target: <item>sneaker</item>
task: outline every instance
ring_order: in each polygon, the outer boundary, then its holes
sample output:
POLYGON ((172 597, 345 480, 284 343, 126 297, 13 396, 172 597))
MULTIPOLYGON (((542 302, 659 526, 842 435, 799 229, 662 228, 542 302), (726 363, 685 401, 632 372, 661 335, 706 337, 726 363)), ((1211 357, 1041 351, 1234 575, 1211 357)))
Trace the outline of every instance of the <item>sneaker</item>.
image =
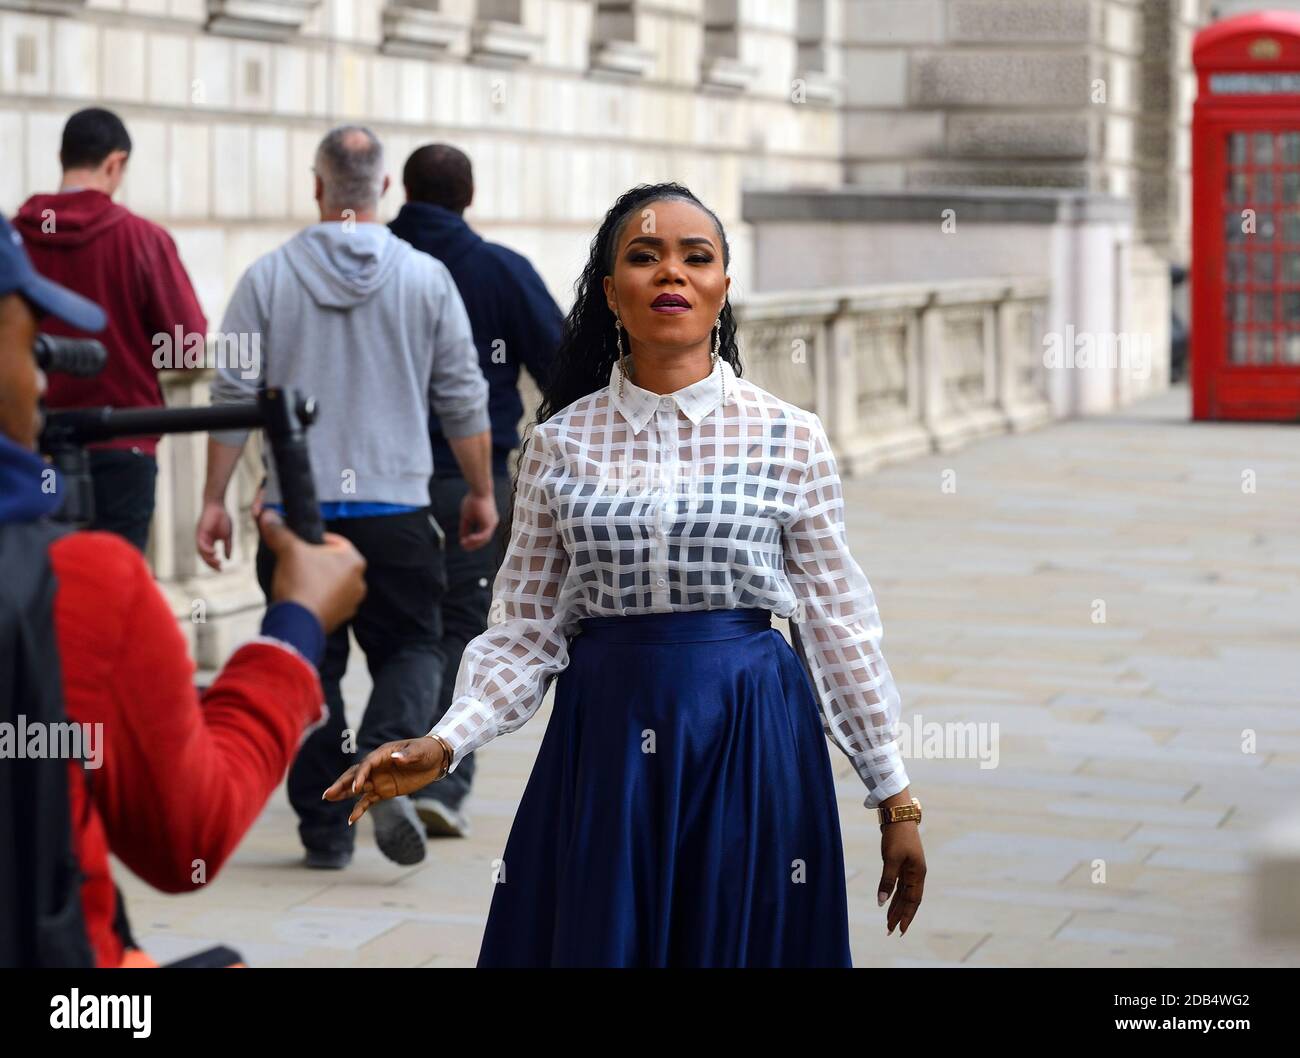
POLYGON ((306 849, 303 863, 306 867, 315 869, 338 870, 348 867, 354 854, 350 849, 336 850, 306 849))
POLYGON ((419 818, 424 824, 426 835, 430 837, 450 836, 459 837, 468 837, 470 833, 470 824, 464 813, 435 798, 415 799, 416 812, 419 818))
POLYGON ((426 853, 424 829, 409 796, 400 796, 377 802, 368 809, 368 814, 373 816, 376 842, 380 850, 387 858, 400 865, 409 866, 422 861, 426 853))

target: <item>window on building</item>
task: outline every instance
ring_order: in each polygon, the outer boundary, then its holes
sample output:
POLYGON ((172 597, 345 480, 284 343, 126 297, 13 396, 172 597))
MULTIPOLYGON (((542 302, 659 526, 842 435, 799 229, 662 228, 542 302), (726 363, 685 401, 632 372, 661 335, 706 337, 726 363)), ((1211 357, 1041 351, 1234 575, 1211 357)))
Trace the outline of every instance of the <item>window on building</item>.
POLYGON ((593 72, 624 77, 643 77, 653 69, 656 60, 653 52, 639 43, 639 21, 642 17, 641 0, 596 0, 593 15, 591 46, 591 68, 593 72))
POLYGON ((284 40, 298 33, 319 4, 321 0, 262 0, 252 5, 243 0, 208 0, 208 30, 218 34, 276 41, 284 40))
POLYGON ((705 0, 705 21, 704 48, 701 69, 701 83, 710 88, 738 91, 748 87, 758 72, 741 61, 742 7, 740 0, 705 0))
POLYGON ((443 54, 454 48, 461 48, 469 37, 469 20, 464 11, 464 0, 395 0, 388 0, 383 13, 383 49, 386 53, 422 57, 443 54))
POLYGON ((529 26, 529 16, 535 13, 529 0, 479 0, 476 21, 473 27, 471 41, 471 57, 477 61, 498 65, 507 65, 534 60, 540 53, 543 42, 542 34, 529 26))
POLYGON ((796 80, 792 88, 792 100, 834 106, 841 100, 839 57, 834 43, 839 33, 831 21, 839 9, 825 0, 798 0, 796 80))

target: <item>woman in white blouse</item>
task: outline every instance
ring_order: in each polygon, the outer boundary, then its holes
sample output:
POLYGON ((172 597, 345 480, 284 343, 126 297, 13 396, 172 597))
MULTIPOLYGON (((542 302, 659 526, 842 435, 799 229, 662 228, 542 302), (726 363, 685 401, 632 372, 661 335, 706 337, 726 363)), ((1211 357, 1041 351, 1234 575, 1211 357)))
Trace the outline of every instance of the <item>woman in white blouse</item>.
POLYGON ((351 822, 379 800, 411 792, 449 773, 465 755, 528 721, 558 674, 553 712, 498 869, 478 965, 850 966, 843 848, 826 735, 851 759, 881 820, 883 869, 878 894, 889 933, 907 930, 921 900, 925 867, 915 803, 895 738, 900 698, 879 647, 881 625, 869 582, 847 548, 839 477, 820 419, 741 379, 728 286, 729 247, 719 219, 680 184, 634 187, 611 207, 594 240, 541 408, 520 460, 509 544, 494 585, 493 624, 465 648, 450 709, 427 737, 382 746, 325 791, 329 800, 358 797, 351 822), (791 618, 800 657, 770 624, 771 614, 791 618))

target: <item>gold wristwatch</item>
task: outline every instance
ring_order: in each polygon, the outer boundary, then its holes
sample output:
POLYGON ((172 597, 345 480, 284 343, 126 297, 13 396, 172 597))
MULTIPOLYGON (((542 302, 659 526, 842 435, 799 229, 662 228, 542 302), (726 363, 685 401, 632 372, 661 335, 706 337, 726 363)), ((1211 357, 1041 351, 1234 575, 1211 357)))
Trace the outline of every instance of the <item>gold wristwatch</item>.
POLYGON ((910 804, 888 807, 878 807, 879 820, 881 825, 894 822, 913 820, 919 824, 922 818, 922 806, 918 799, 912 798, 910 804))

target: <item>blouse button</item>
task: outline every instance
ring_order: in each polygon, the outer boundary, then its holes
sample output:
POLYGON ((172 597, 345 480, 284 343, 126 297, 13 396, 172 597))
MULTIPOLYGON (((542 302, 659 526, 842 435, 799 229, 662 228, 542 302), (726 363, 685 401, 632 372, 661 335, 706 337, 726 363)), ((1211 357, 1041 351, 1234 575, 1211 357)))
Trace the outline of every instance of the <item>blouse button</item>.
POLYGON ((669 410, 672 406, 672 402, 671 398, 663 398, 660 402, 660 407, 665 410, 669 410))
POLYGON ((657 581, 657 586, 662 587, 666 586, 666 582, 665 578, 660 577, 657 581))

